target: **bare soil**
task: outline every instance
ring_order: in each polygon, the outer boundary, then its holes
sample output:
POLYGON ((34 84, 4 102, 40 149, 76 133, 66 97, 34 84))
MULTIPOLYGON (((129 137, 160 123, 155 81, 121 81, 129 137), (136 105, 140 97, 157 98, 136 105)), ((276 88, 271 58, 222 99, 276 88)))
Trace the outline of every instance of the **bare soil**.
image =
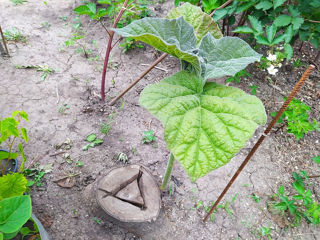
MULTIPOLYGON (((138 105, 139 94, 146 85, 156 82, 178 71, 180 62, 172 57, 168 57, 154 69, 115 105, 111 107, 106 103, 101 103, 99 96, 100 79, 107 38, 107 34, 99 24, 90 21, 85 17, 80 18, 86 36, 81 42, 93 50, 93 57, 98 56, 98 60, 88 59, 81 53, 75 52, 79 46, 64 47, 64 42, 71 38, 75 31, 73 27, 76 22, 73 10, 82 1, 48 0, 46 5, 42 1, 30 0, 22 5, 14 6, 10 1, 0 0, 0 22, 3 29, 18 28, 27 39, 26 43, 16 42, 9 42, 10 58, 0 58, 0 89, 1 117, 7 116, 14 110, 24 110, 29 114, 30 122, 26 124, 31 140, 24 146, 28 160, 27 167, 53 164, 52 171, 46 174, 40 187, 32 187, 33 212, 38 216, 53 239, 117 240, 144 239, 268 239, 260 234, 261 227, 270 228, 272 239, 320 239, 319 229, 303 221, 298 228, 288 228, 286 220, 269 213, 266 204, 281 184, 290 189, 292 173, 304 170, 311 175, 320 175, 320 168, 310 159, 320 154, 319 132, 310 132, 299 142, 283 128, 276 127, 262 145, 224 198, 223 203, 231 202, 232 198, 236 196, 234 203, 229 205, 229 213, 221 207, 216 213, 214 220, 203 224, 201 220, 206 213, 201 203, 206 206, 217 198, 263 131, 264 127, 257 128, 256 133, 244 148, 226 165, 193 183, 189 179, 181 166, 176 161, 170 183, 170 188, 162 193, 162 209, 159 219, 149 231, 139 236, 129 232, 124 226, 114 224, 99 218, 93 214, 84 195, 86 187, 108 171, 112 167, 130 163, 143 165, 149 168, 160 184, 170 154, 163 139, 163 127, 152 115, 138 105), (42 65, 46 64, 56 71, 41 81, 42 72, 31 69, 17 69, 15 65, 42 65), (86 135, 94 133, 105 141, 102 145, 83 151, 82 147, 86 145, 86 135), (142 144, 143 130, 155 130, 156 144, 142 144), (108 136, 100 133, 100 124, 110 121, 110 116, 114 116, 108 136), (116 156, 121 152, 128 156, 128 163, 116 161, 116 156), (260 197, 261 201, 257 203, 252 198, 253 193, 260 197), (82 161, 85 166, 77 167, 77 161, 82 161), (67 181, 57 181, 68 175, 67 181), (91 41, 96 40, 96 49, 91 41), (46 27, 46 21, 50 26, 46 27)), ((283 66, 277 75, 271 77, 265 72, 258 69, 256 63, 247 68, 252 75, 238 84, 230 83, 250 93, 249 85, 258 85, 257 95, 264 103, 268 114, 279 109, 283 101, 283 97, 287 96, 304 71, 304 67, 293 68, 291 63, 283 66)), ((131 82, 160 54, 147 45, 144 49, 136 49, 121 55, 122 49, 115 47, 112 53, 110 67, 107 74, 107 101, 113 98, 131 82)), ((310 116, 319 120, 320 112, 320 72, 315 71, 303 87, 297 98, 308 104, 311 108, 310 116)), ((301 51, 296 50, 295 58, 307 62, 315 57, 317 51, 306 43, 301 51)), ((163 3, 154 3, 152 10, 159 16, 164 16, 173 6, 173 0, 163 3)), ((319 178, 313 178, 311 187, 314 197, 319 201, 319 178)), ((300 47, 298 42, 295 47, 300 47)))

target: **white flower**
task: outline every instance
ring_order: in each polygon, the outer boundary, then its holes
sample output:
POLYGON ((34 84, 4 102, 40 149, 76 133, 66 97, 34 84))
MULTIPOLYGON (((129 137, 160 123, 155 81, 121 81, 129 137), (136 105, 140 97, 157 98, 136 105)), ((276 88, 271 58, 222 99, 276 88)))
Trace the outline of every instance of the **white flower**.
POLYGON ((278 73, 278 69, 276 69, 272 64, 271 66, 267 68, 268 73, 272 75, 276 75, 277 71, 278 73))
POLYGON ((277 59, 276 55, 269 54, 267 58, 269 61, 276 61, 277 59))

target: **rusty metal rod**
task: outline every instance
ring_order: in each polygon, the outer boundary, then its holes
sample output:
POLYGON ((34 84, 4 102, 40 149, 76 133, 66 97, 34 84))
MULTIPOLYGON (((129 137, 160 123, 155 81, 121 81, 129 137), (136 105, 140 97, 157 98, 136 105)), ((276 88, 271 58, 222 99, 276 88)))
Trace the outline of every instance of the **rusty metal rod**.
POLYGON ((208 213, 203 220, 203 222, 205 222, 215 209, 238 176, 249 161, 253 155, 259 147, 265 138, 269 133, 274 125, 278 120, 285 110, 293 98, 297 93, 310 74, 315 68, 315 66, 313 65, 309 65, 308 69, 306 70, 294 88, 291 92, 289 96, 275 116, 272 121, 268 126, 264 133, 259 139, 247 156, 232 178, 229 182, 216 201, 208 213))
POLYGON ((9 53, 6 43, 6 41, 3 33, 2 30, 1 25, 0 27, 0 32, 3 43, 6 50, 8 56, 10 56, 9 53))
POLYGON ((115 98, 109 103, 109 106, 113 106, 115 103, 117 101, 126 93, 134 86, 149 72, 159 63, 169 54, 165 53, 161 55, 155 62, 150 65, 148 69, 147 69, 132 83, 123 91, 115 98))
POLYGON ((233 2, 233 0, 229 0, 214 10, 209 16, 212 17, 216 11, 223 8, 227 6, 233 2))

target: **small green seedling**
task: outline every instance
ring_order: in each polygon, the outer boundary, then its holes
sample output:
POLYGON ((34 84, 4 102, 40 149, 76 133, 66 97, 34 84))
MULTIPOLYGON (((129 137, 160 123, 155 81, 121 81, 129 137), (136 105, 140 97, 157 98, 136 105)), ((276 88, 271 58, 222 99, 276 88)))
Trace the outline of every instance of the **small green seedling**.
POLYGON ((73 209, 73 214, 74 216, 78 216, 78 211, 75 209, 73 209))
POLYGON ((293 63, 293 68, 298 68, 304 66, 302 67, 306 67, 308 65, 304 63, 304 61, 303 63, 299 57, 297 60, 293 60, 292 65, 293 63))
POLYGON ((101 225, 101 220, 97 219, 99 218, 93 217, 93 219, 97 224, 101 225))
POLYGON ((233 76, 230 77, 226 79, 226 83, 234 81, 235 83, 239 83, 242 77, 249 77, 252 75, 249 73, 244 69, 238 72, 233 76))
POLYGON ((21 5, 27 2, 27 0, 9 0, 15 5, 21 5))
POLYGON ((62 16, 59 18, 63 21, 67 21, 68 19, 68 17, 66 16, 62 16))
POLYGON ((267 240, 271 240, 271 231, 270 227, 261 227, 259 230, 260 235, 263 237, 267 237, 269 239, 267 240))
POLYGON ((43 72, 42 77, 41 75, 41 80, 44 81, 50 73, 51 74, 55 72, 55 70, 51 68, 46 64, 42 65, 16 65, 15 67, 18 69, 36 69, 38 71, 43 72))
POLYGON ((106 123, 100 123, 100 132, 106 135, 106 137, 111 129, 111 123, 114 121, 110 121, 106 123))
MULTIPOLYGON (((224 209, 231 218, 234 218, 233 214, 234 214, 233 210, 229 208, 235 201, 238 195, 238 193, 236 193, 233 197, 231 201, 232 202, 226 201, 226 203, 219 204, 217 207, 210 216, 210 219, 213 223, 215 219, 215 213, 217 213, 218 209, 224 209)), ((204 205, 202 200, 200 200, 195 204, 194 208, 190 208, 194 210, 197 209, 201 209, 202 206, 206 213, 208 213, 213 205, 214 205, 214 202, 212 200, 209 205, 209 206, 204 205)))
POLYGON ((28 185, 26 186, 30 187, 36 185, 34 186, 40 187, 43 185, 42 182, 45 175, 51 172, 52 172, 53 164, 42 165, 36 164, 33 168, 29 168, 24 170, 24 175, 31 179, 32 180, 28 180, 28 185))
POLYGON ((133 155, 136 155, 137 154, 137 150, 136 147, 133 147, 132 150, 133 155))
POLYGON ((65 103, 59 107, 58 112, 62 114, 67 114, 65 113, 67 109, 70 109, 70 106, 67 104, 65 103))
POLYGON ((130 50, 137 48, 143 49, 144 47, 145 46, 134 39, 132 38, 125 38, 123 43, 120 44, 120 48, 121 47, 125 48, 123 49, 123 53, 125 53, 130 50))
MULTIPOLYGON (((278 121, 278 123, 282 123, 287 125, 287 132, 295 135, 297 140, 299 140, 303 138, 305 134, 309 133, 308 132, 316 130, 316 131, 320 131, 320 130, 319 124, 315 118, 312 122, 309 121, 309 117, 308 112, 310 111, 310 107, 304 103, 296 99, 293 99, 278 121)), ((272 112, 270 115, 274 117, 276 114, 276 112, 272 112)), ((283 99, 286 100, 286 98, 283 99)))
POLYGON ((248 87, 251 89, 251 93, 252 95, 256 95, 257 91, 255 90, 259 87, 256 85, 252 85, 248 87))
POLYGON ((317 157, 313 157, 312 159, 315 163, 320 164, 320 156, 315 156, 317 157))
POLYGON ((142 141, 143 144, 150 143, 156 140, 156 137, 154 135, 154 131, 152 130, 147 130, 149 131, 144 131, 142 141))
POLYGON ((77 167, 81 167, 85 165, 84 164, 82 161, 77 161, 76 164, 77 167))
POLYGON ((261 198, 257 195, 253 193, 251 197, 251 199, 255 201, 257 203, 259 203, 261 200, 261 198))
POLYGON ((46 29, 49 30, 49 29, 51 26, 52 25, 48 22, 43 22, 42 24, 41 22, 41 27, 46 29))
POLYGON ((89 134, 86 139, 86 141, 90 142, 89 144, 85 145, 82 149, 83 151, 87 151, 90 148, 92 148, 96 146, 100 145, 104 142, 103 139, 101 139, 97 138, 95 134, 91 133, 93 134, 89 134))
POLYGON ((7 30, 3 32, 3 34, 5 38, 8 42, 19 42, 26 43, 27 39, 25 36, 23 36, 19 30, 13 27, 12 26, 11 30, 7 30))

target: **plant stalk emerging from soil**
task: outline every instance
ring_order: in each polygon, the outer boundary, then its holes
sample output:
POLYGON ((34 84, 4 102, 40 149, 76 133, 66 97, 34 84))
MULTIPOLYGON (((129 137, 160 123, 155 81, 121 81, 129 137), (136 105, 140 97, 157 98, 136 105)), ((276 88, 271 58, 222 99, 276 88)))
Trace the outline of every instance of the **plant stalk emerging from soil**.
POLYGON ((174 160, 175 160, 173 155, 171 152, 170 156, 166 170, 164 178, 161 187, 160 185, 160 190, 164 190, 166 188, 168 181, 170 178, 173 167, 174 160))
MULTIPOLYGON (((108 42, 107 47, 104 64, 102 75, 101 88, 101 99, 104 103, 105 99, 105 84, 106 72, 108 64, 110 53, 112 49, 112 43, 114 35, 114 31, 109 31, 109 38, 108 42)), ((116 18, 113 24, 112 28, 116 28, 117 24, 121 18, 122 15, 126 9, 126 8, 128 4, 129 0, 126 0, 123 4, 123 5, 116 18)))

